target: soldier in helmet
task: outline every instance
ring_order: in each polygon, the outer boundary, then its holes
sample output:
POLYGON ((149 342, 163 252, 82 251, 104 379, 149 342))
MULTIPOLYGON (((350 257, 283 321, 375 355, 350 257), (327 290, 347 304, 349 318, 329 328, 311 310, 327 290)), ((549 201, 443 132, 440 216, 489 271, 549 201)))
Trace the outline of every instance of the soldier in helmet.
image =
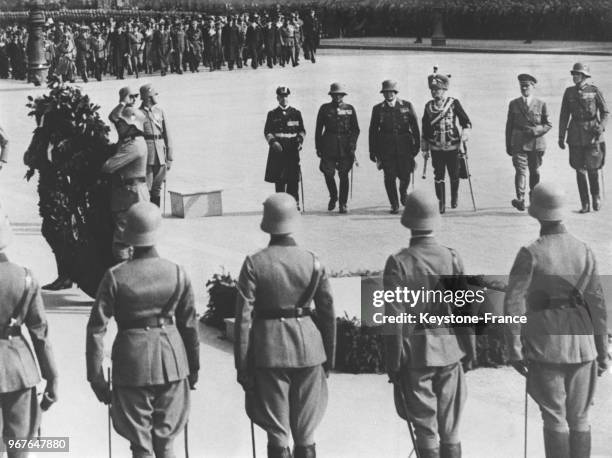
POLYGON ((397 98, 398 89, 396 81, 384 80, 381 91, 385 100, 373 107, 369 130, 369 148, 371 161, 377 163, 378 168, 383 170, 385 187, 391 207, 391 214, 399 214, 399 205, 396 180, 399 178, 400 203, 404 204, 411 174, 415 166, 414 158, 418 153, 420 146, 420 133, 415 111, 411 102, 397 98))
MULTIPOLYGON (((113 254, 116 260, 122 261, 130 258, 131 246, 123 240, 126 213, 133 204, 143 200, 148 200, 148 194, 146 184, 146 173, 147 145, 144 138, 144 125, 145 117, 142 111, 132 106, 126 106, 117 113, 115 109, 110 117, 115 123, 119 137, 116 153, 107 160, 103 166, 102 171, 112 174, 111 207, 116 228, 113 237, 113 254)), ((126 88, 122 88, 122 92, 133 92, 126 88)))
POLYGON ((564 150, 566 142, 569 146, 570 166, 576 170, 576 176, 581 203, 580 213, 586 213, 590 211, 589 187, 592 200, 592 209, 597 212, 601 206, 600 188, 598 171, 603 166, 605 157, 605 146, 603 135, 608 116, 608 110, 602 94, 596 86, 586 82, 591 75, 587 65, 580 63, 575 63, 571 71, 574 86, 567 88, 563 96, 559 124, 559 147, 564 150))
POLYGON ((564 193, 552 184, 540 183, 533 189, 529 214, 540 222, 540 238, 518 251, 510 274, 504 302, 505 314, 512 316, 529 316, 525 325, 513 324, 508 327, 510 360, 517 371, 527 377, 527 390, 540 407, 543 421, 546 458, 590 457, 591 443, 589 411, 593 401, 597 376, 605 373, 608 363, 606 317, 606 305, 594 255, 587 245, 568 233, 562 222, 564 218, 564 193))
POLYGON ((264 134, 269 146, 269 150, 265 175, 265 182, 274 183, 276 192, 286 192, 294 197, 295 201, 299 203, 298 185, 300 178, 300 153, 306 132, 300 111, 290 106, 288 99, 290 92, 289 87, 281 86, 276 89, 277 100, 280 105, 275 109, 268 112, 264 130, 264 134))
POLYGON ((340 198, 339 213, 347 213, 347 202, 349 190, 349 173, 355 161, 355 151, 360 130, 358 124, 356 112, 353 106, 342 101, 347 92, 341 83, 332 83, 329 91, 332 101, 321 106, 317 116, 315 135, 317 157, 321 158, 320 169, 324 176, 330 197, 327 210, 333 211, 338 200, 338 190, 334 176, 338 169, 340 191, 340 198))
POLYGON ((429 87, 431 91, 432 99, 425 106, 422 122, 422 139, 421 146, 424 157, 428 158, 431 152, 434 175, 436 196, 438 197, 440 213, 445 213, 446 199, 445 174, 448 169, 451 187, 451 208, 456 208, 458 204, 459 172, 458 165, 459 155, 462 150, 462 142, 467 141, 469 132, 472 126, 470 120, 458 99, 446 96, 449 84, 449 76, 437 73, 429 75, 429 87))
MULTIPOLYGON (((52 350, 48 337, 48 325, 38 283, 32 276, 30 271, 9 261, 4 251, 10 242, 11 231, 8 219, 0 209, 0 422, 2 440, 15 439, 28 439, 34 437, 40 423, 40 408, 46 411, 57 399, 57 371, 52 350), (41 405, 37 403, 36 386, 40 381, 38 366, 42 376, 47 382, 41 405), (30 352, 30 347, 22 333, 23 324, 28 331, 34 352, 30 352)), ((8 458, 28 456, 13 449, 8 452, 8 458)))
POLYGON ((537 82, 536 78, 531 75, 524 73, 518 75, 521 97, 512 100, 509 105, 505 134, 506 134, 506 153, 511 156, 515 170, 515 181, 516 199, 512 199, 512 205, 519 211, 525 211, 525 203, 524 199, 527 177, 527 170, 529 170, 529 187, 530 193, 539 182, 540 178, 539 171, 546 146, 544 136, 552 127, 549 117, 546 103, 531 94, 537 82))
POLYGON ((198 379, 199 363, 199 340, 192 286, 184 268, 159 256, 155 247, 162 218, 158 207, 146 201, 134 204, 126 214, 124 240, 134 248, 133 259, 110 268, 102 279, 87 327, 86 357, 87 361, 87 378, 98 400, 111 406, 111 414, 115 430, 129 441, 133 457, 173 457, 173 441, 188 421, 190 389, 194 389, 198 379), (104 339, 109 321, 113 316, 117 323, 118 333, 113 345, 112 360, 112 393, 103 373, 104 339))
MULTIPOLYGON (((421 458, 461 458, 461 445, 458 432, 460 416, 466 401, 466 384, 462 362, 469 368, 474 350, 462 347, 463 341, 454 328, 445 326, 431 328, 410 324, 398 324, 391 327, 386 338, 387 373, 394 386, 394 399, 398 414, 405 419, 407 414, 414 427, 418 451, 421 458)), ((433 196, 423 190, 416 190, 406 197, 401 223, 411 231, 410 246, 390 256, 385 265, 383 280, 385 291, 408 287, 412 291, 423 289, 427 291, 440 289, 440 276, 457 276, 463 274, 463 265, 457 252, 439 244, 434 235, 434 231, 440 223, 438 204, 433 196)), ((447 304, 423 301, 416 303, 387 303, 385 313, 391 317, 407 313, 414 315, 424 313, 447 315, 452 312, 447 304)))
POLYGON ((276 193, 265 200, 261 229, 270 235, 269 246, 245 258, 239 278, 236 311, 235 361, 238 382, 245 388, 247 412, 251 419, 268 433, 268 458, 291 458, 290 436, 294 437, 294 458, 312 458, 316 457, 314 433, 323 416, 327 403, 327 378, 334 364, 336 327, 332 295, 327 274, 315 254, 297 246, 292 234, 299 223, 299 214, 296 209, 294 199, 286 193, 276 193))

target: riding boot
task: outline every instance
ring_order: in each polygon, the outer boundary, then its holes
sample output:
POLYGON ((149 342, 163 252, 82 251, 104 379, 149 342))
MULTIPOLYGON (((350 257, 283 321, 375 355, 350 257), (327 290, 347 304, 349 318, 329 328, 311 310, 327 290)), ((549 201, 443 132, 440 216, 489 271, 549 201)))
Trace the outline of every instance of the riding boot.
POLYGON ((396 185, 395 182, 395 178, 385 178, 384 182, 386 190, 391 207, 391 213, 396 215, 399 211, 399 205, 396 185))
POLYGON ((570 447, 569 432, 561 432, 544 429, 545 458, 570 458, 570 447))
POLYGON ((570 430, 570 454, 571 458, 590 458, 591 454, 591 431, 576 431, 570 430))
POLYGON ((462 454, 461 443, 449 444, 441 443, 440 448, 440 458, 461 458, 462 454))
POLYGON ((458 204, 458 195, 459 183, 459 179, 452 179, 450 183, 451 191, 451 208, 457 208, 458 204))
POLYGON ((590 211, 590 207, 587 177, 586 173, 582 173, 577 170, 576 175, 577 183, 582 207, 579 211, 579 213, 586 213, 590 211))
POLYGON ((408 180, 400 180, 399 188, 400 192, 400 203, 405 206, 406 201, 407 197, 407 190, 409 186, 410 181, 410 177, 408 180))
POLYGON ((292 458, 291 450, 289 447, 277 446, 268 443, 267 448, 267 458, 292 458))
POLYGON ((441 458, 440 452, 440 448, 418 448, 419 455, 417 455, 421 458, 441 458))
POLYGON ((334 176, 324 175, 326 183, 330 198, 328 205, 328 211, 332 211, 335 209, 338 198, 338 192, 334 176))
POLYGON ((601 207, 600 190, 599 178, 599 174, 598 170, 588 171, 588 178, 591 196, 592 196, 592 206, 594 211, 598 211, 601 207))
POLYGON ((316 451, 315 444, 310 444, 312 445, 302 446, 298 446, 296 445, 294 449, 294 458, 316 458, 316 451))
POLYGON ((441 182, 435 182, 435 189, 436 195, 439 201, 439 210, 440 214, 444 214, 445 212, 445 182, 443 181, 441 182))

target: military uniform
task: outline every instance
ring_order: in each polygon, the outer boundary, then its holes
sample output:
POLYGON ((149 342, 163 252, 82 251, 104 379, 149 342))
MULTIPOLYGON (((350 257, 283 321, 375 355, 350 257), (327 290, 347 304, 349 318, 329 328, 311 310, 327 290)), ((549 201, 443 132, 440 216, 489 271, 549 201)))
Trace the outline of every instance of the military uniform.
POLYGON ((394 214, 398 212, 399 205, 396 184, 396 178, 400 180, 399 190, 403 200, 406 194, 415 165, 414 158, 420 149, 420 133, 415 111, 413 105, 407 101, 396 98, 391 102, 384 101, 373 107, 369 130, 369 143, 370 159, 378 164, 383 169, 385 188, 394 214))
MULTIPOLYGON (((461 151, 461 145, 465 130, 472 127, 471 122, 458 99, 443 96, 439 101, 432 99, 426 103, 422 120, 422 139, 421 148, 426 152, 431 151, 432 163, 434 170, 435 191, 439 201, 440 212, 445 213, 445 174, 448 169, 451 187, 451 207, 456 209, 458 202, 459 174, 459 155, 461 151), (462 128, 462 132, 458 130, 457 123, 462 128)), ((448 78, 444 75, 432 75, 429 82, 430 88, 440 88, 444 90, 448 88, 448 78)))
MULTIPOLYGON (((161 215, 158 208, 147 202, 134 205, 127 217, 126 239, 136 247, 134 259, 113 267, 107 271, 99 287, 87 327, 86 357, 87 361, 87 378, 99 399, 105 402, 111 401, 111 414, 116 431, 130 441, 133 457, 174 457, 172 449, 173 440, 186 424, 189 412, 190 386, 194 386, 199 368, 199 341, 192 286, 183 268, 158 256, 146 234, 134 234, 133 217, 140 210, 154 208, 157 226, 161 225, 161 215), (109 321, 114 316, 118 329, 111 354, 113 387, 110 400, 103 370, 104 339, 109 321)), ((146 220, 137 224, 144 227, 146 220)))
MULTIPOLYGON (((0 435, 5 441, 11 438, 32 438, 36 434, 40 421, 40 412, 36 392, 36 386, 40 381, 40 374, 49 383, 54 383, 57 377, 57 371, 48 335, 48 325, 38 283, 32 277, 31 273, 26 269, 10 262, 2 251, 7 243, 8 220, 3 216, 4 221, 0 225, 0 253, 0 435), (33 352, 22 334, 22 324, 27 327, 33 346, 33 352)), ((9 458, 28 456, 24 453, 11 451, 7 454, 9 458)))
POLYGON ((127 260, 130 255, 130 248, 123 240, 123 234, 126 213, 132 205, 138 202, 149 199, 146 181, 147 147, 142 132, 136 127, 129 124, 123 119, 119 119, 116 124, 119 136, 116 154, 110 157, 103 166, 102 171, 113 174, 111 193, 111 208, 115 225, 115 230, 113 236, 113 254, 116 260, 127 260))
MULTIPOLYGON (((593 203, 593 209, 598 211, 600 203, 600 192, 598 170, 603 166, 605 158, 605 146, 603 135, 608 116, 608 109, 602 94, 597 87, 584 81, 566 89, 563 97, 559 121, 559 142, 563 147, 566 140, 569 145, 570 166, 576 170, 576 176, 582 207, 582 212, 589 211, 589 184, 593 203)), ((577 63, 573 68, 582 67, 586 67, 577 63)), ((586 77, 590 76, 587 69, 586 77)))
POLYGON ((602 373, 607 366, 606 306, 594 255, 588 246, 568 233, 560 222, 561 216, 543 214, 555 211, 556 201, 540 203, 541 192, 545 185, 540 184, 534 189, 529 210, 531 215, 543 221, 553 221, 542 227, 539 238, 519 251, 511 270, 504 303, 505 315, 528 315, 527 324, 508 326, 510 361, 527 361, 527 390, 540 407, 543 419, 546 456, 560 458, 589 456, 586 450, 590 450, 590 427, 588 416, 593 400, 598 367, 602 373))
MULTIPOLYGON (((347 203, 349 187, 349 179, 348 175, 354 164, 357 141, 360 131, 354 106, 343 102, 339 103, 332 102, 321 105, 317 117, 315 135, 316 150, 321 159, 319 168, 324 175, 330 196, 330 204, 338 200, 338 191, 334 177, 335 170, 338 170, 340 185, 340 207, 345 208, 347 203)), ((333 84, 330 93, 337 88, 333 84)))
POLYGON ((299 155, 305 134, 305 130, 301 112, 291 106, 279 107, 268 112, 264 130, 265 138, 271 146, 269 150, 265 174, 265 181, 275 184, 276 192, 286 192, 294 197, 297 203, 299 201, 298 186, 300 178, 300 159, 299 155), (281 145, 281 152, 273 148, 273 142, 281 145))
MULTIPOLYGON (((322 419, 327 403, 326 373, 334 366, 335 342, 335 318, 330 286, 326 273, 314 254, 297 246, 290 234, 275 234, 266 225, 266 207, 261 229, 272 234, 269 247, 245 258, 239 278, 236 309, 235 362, 239 380, 245 388, 247 399, 247 412, 253 421, 268 433, 268 457, 291 457, 288 447, 291 434, 295 444, 295 457, 314 457, 314 430, 322 419), (315 307, 309 307, 312 299, 315 307), (316 321, 311 317, 316 313, 316 321)), ((286 212, 289 208, 298 215, 291 197, 279 192, 267 200, 281 198, 286 212)))
POLYGON ((161 199, 161 189, 166 177, 167 170, 173 161, 173 153, 171 138, 168 129, 168 125, 164 111, 156 104, 149 107, 144 102, 140 107, 144 113, 146 118, 144 124, 144 137, 146 141, 147 150, 146 171, 147 185, 149 189, 151 202, 159 206, 161 199))
MULTIPOLYGON (((464 350, 454 328, 443 326, 428 327, 421 324, 397 324, 392 327, 386 339, 386 364, 390 379, 395 383, 394 398, 397 412, 403 419, 407 414, 414 427, 417 446, 422 458, 457 458, 462 456, 458 432, 460 417, 465 404, 467 391, 461 360, 473 353, 464 350), (404 400, 407 408, 405 413, 404 400)), ((407 287, 412 290, 418 290, 422 288, 426 291, 439 289, 440 276, 455 276, 463 274, 463 266, 461 260, 456 252, 439 244, 431 232, 417 234, 413 232, 409 246, 390 256, 385 265, 383 281, 385 290, 407 287)), ((430 194, 418 190, 408 195, 401 223, 411 229, 432 230, 434 224, 419 226, 417 219, 428 213, 435 215, 429 217, 432 222, 439 217, 437 203, 430 194), (428 207, 424 212, 419 202, 426 202, 428 207)), ((428 312, 434 315, 448 315, 452 312, 448 304, 431 302, 420 302, 415 304, 387 303, 385 313, 389 316, 395 316, 405 312, 415 315, 428 312)))
MULTIPOLYGON (((512 100, 509 105, 505 132, 506 142, 506 152, 511 156, 516 171, 515 176, 515 187, 517 203, 513 202, 520 210, 524 210, 524 199, 527 177, 527 168, 529 171, 529 187, 530 193, 540 180, 539 168, 542 164, 542 160, 546 146, 544 135, 550 130, 552 126, 549 117, 546 103, 539 99, 531 96, 527 98, 522 96, 512 100)), ((521 84, 536 84, 535 78, 522 73, 518 78, 521 84)))

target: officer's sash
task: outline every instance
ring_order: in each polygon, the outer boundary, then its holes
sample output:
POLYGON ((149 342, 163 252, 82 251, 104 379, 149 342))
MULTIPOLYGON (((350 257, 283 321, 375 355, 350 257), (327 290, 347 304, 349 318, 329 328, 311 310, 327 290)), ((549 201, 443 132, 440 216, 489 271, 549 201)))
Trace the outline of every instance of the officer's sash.
MULTIPOLYGON (((444 118, 450 109, 454 101, 454 99, 450 97, 448 97, 439 113, 432 119, 430 121, 430 125, 434 125, 438 123, 440 120, 444 118)), ((433 106, 433 102, 431 102, 432 104, 433 106)))

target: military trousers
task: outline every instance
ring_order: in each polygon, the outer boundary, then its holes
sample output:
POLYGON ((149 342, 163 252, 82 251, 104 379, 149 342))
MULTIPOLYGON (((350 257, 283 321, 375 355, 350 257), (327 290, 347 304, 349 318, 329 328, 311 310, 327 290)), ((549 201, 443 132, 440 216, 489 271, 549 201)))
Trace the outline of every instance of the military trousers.
POLYGON ((535 186, 539 183, 540 179, 539 167, 542 165, 544 151, 522 151, 518 152, 514 152, 512 156, 512 162, 515 169, 515 188, 517 200, 523 200, 525 195, 527 182, 527 172, 529 172, 529 190, 532 191, 535 186))
MULTIPOLYGON (((36 387, 5 393, 0 393, 0 437, 6 440, 12 438, 19 438, 21 439, 34 437, 40 424, 41 416, 36 394, 36 387)), ((26 457, 28 454, 24 452, 8 452, 8 458, 15 458, 26 457)))
MULTIPOLYGON (((418 447, 424 449, 434 449, 438 447, 439 442, 446 444, 459 444, 459 423, 461 414, 465 404, 467 393, 465 378, 461 364, 458 362, 447 366, 439 367, 409 368, 401 368, 401 387, 406 403, 409 419, 413 423, 418 447)), ((406 413, 401 399, 400 386, 394 385, 394 397, 396 409, 400 417, 405 418, 406 413)))
POLYGON ((540 407, 545 429, 558 432, 564 432, 568 430, 585 432, 590 430, 589 411, 594 397, 597 378, 597 366, 595 361, 575 364, 554 364, 529 361, 529 369, 527 381, 528 392, 540 407))
POLYGON ((269 445, 281 447, 288 447, 291 435, 296 446, 304 446, 313 444, 315 430, 322 419, 327 406, 328 394, 326 376, 321 364, 313 367, 295 368, 256 368, 254 374, 254 391, 246 394, 247 413, 254 422, 267 432, 269 445))
POLYGON ((151 198, 155 198, 159 199, 161 195, 162 185, 166 178, 166 165, 160 165, 156 160, 156 164, 152 165, 147 165, 146 178, 151 198))
POLYGON ((190 390, 187 378, 178 381, 162 385, 136 387, 114 386, 112 393, 111 415, 114 427, 118 434, 127 439, 131 444, 132 458, 174 458, 173 443, 174 439, 184 428, 189 416, 190 396, 190 390))

